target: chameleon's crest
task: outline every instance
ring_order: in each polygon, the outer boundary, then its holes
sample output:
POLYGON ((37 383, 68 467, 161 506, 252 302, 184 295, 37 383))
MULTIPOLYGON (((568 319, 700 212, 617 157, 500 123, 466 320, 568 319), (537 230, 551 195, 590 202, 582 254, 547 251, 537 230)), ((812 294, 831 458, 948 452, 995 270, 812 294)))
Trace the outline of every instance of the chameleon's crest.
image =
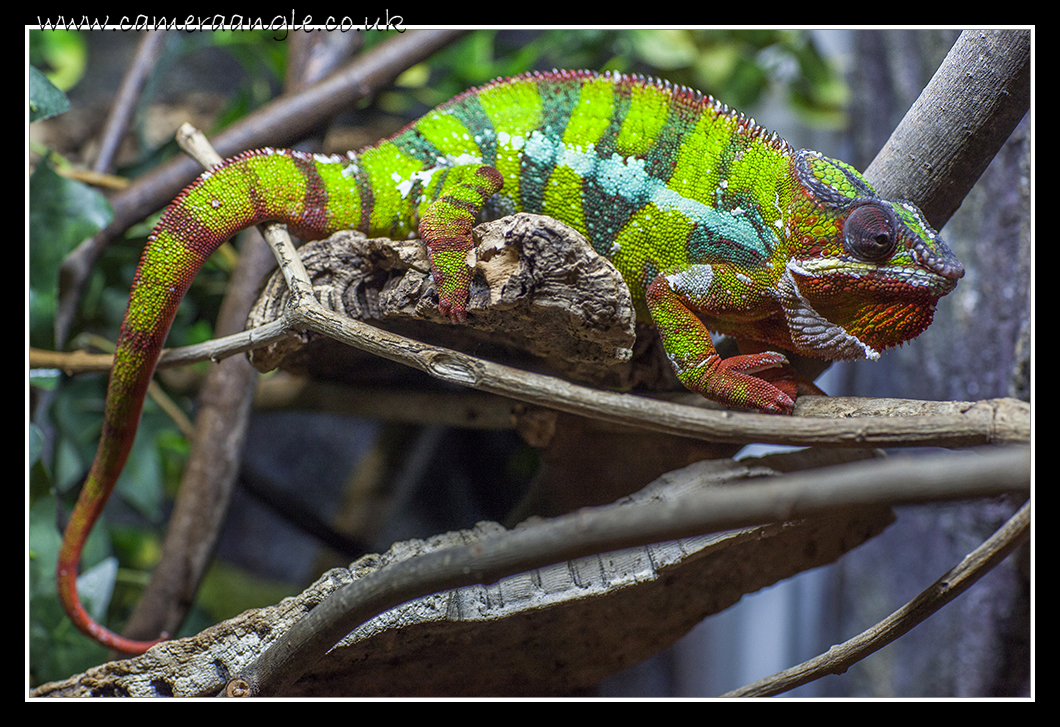
POLYGON ((860 197, 876 197, 875 192, 857 170, 843 162, 826 157, 818 152, 802 149, 795 154, 795 168, 799 179, 808 190, 821 201, 834 206, 843 206, 860 197))

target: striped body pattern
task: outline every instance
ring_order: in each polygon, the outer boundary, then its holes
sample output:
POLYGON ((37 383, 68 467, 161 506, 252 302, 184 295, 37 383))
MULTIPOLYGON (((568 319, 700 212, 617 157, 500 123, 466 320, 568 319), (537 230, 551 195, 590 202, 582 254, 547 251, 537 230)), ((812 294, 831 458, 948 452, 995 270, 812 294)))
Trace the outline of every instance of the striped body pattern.
POLYGON ((337 157, 268 148, 244 153, 199 176, 168 208, 150 238, 134 280, 128 312, 119 337, 99 450, 64 536, 57 574, 61 600, 77 627, 97 640, 124 653, 140 653, 156 642, 129 641, 104 629, 85 612, 77 597, 76 578, 81 549, 121 471, 135 435, 148 383, 179 303, 205 260, 235 232, 263 221, 283 221, 302 239, 318 239, 347 228, 396 239, 419 234, 427 246, 441 309, 454 323, 464 321, 471 279, 472 227, 479 216, 524 211, 549 215, 578 229, 624 276, 641 317, 654 323, 680 380, 693 391, 730 406, 781 414, 792 412, 797 382, 779 348, 831 359, 876 358, 882 350, 915 337, 930 324, 937 300, 954 288, 964 269, 912 203, 880 199, 854 168, 814 152, 798 149, 707 95, 644 77, 582 71, 555 71, 499 80, 461 94, 378 145, 337 157), (721 360, 709 332, 727 333, 748 344, 748 352, 721 360))

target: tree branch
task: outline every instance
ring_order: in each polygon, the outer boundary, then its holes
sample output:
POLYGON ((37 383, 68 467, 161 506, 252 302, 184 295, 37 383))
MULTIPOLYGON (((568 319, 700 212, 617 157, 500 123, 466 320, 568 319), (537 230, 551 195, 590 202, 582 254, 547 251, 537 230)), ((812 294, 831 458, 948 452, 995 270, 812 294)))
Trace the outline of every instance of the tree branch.
POLYGON ((917 204, 937 230, 944 226, 1028 110, 1030 102, 1030 30, 1025 30, 963 31, 929 83, 865 173, 866 177, 881 196, 905 198, 917 204))
POLYGON ((586 555, 756 524, 802 518, 856 506, 919 503, 1029 491, 1030 449, 1018 447, 985 451, 969 456, 908 457, 847 465, 746 483, 738 487, 697 491, 672 501, 582 509, 572 514, 486 538, 471 545, 424 554, 345 585, 301 619, 230 684, 230 689, 245 695, 278 695, 347 633, 374 616, 418 596, 462 586, 493 582, 505 576, 586 555))

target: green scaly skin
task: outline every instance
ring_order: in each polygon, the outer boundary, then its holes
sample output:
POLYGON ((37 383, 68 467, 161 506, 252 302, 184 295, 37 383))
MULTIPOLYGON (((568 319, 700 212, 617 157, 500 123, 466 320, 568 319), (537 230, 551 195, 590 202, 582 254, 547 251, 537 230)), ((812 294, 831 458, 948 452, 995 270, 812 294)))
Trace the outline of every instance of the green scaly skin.
POLYGON ((243 154, 202 175, 173 202, 151 236, 135 278, 115 357, 99 450, 66 531, 58 567, 59 593, 69 616, 82 631, 119 652, 140 653, 155 643, 124 640, 93 621, 77 601, 76 576, 82 546, 122 469, 134 437, 146 389, 178 305, 205 259, 235 232, 259 222, 280 220, 304 239, 317 239, 347 228, 398 239, 418 232, 428 248, 441 309, 454 323, 465 320, 470 283, 471 227, 481 212, 522 210, 550 215, 581 231, 623 274, 641 317, 654 322, 680 380, 690 389, 729 406, 787 415, 793 410, 796 380, 779 348, 830 359, 878 358, 880 351, 913 338, 929 325, 937 302, 963 274, 962 266, 911 203, 881 200, 855 169, 811 151, 797 150, 748 119, 698 92, 645 78, 586 72, 559 71, 499 80, 460 95, 378 145, 339 158, 268 149, 243 154), (756 352, 720 359, 707 331, 725 333, 753 346, 756 352))

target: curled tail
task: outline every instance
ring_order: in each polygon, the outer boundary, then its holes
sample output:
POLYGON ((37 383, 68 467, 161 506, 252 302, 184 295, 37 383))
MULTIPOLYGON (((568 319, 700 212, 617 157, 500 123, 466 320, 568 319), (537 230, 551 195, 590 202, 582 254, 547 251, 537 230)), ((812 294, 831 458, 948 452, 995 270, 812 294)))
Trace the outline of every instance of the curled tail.
POLYGON ((201 175, 172 202, 148 240, 132 285, 129 306, 119 334, 107 395, 104 421, 98 451, 64 533, 57 568, 57 585, 62 606, 78 629, 101 644, 126 654, 142 653, 159 641, 134 641, 119 636, 94 621, 79 601, 76 583, 81 551, 123 468, 134 439, 149 382, 178 307, 202 265, 221 244, 238 231, 264 221, 283 221, 304 239, 320 238, 342 229, 363 227, 361 198, 354 175, 345 176, 356 167, 354 158, 322 157, 286 150, 265 149, 244 153, 201 175))

